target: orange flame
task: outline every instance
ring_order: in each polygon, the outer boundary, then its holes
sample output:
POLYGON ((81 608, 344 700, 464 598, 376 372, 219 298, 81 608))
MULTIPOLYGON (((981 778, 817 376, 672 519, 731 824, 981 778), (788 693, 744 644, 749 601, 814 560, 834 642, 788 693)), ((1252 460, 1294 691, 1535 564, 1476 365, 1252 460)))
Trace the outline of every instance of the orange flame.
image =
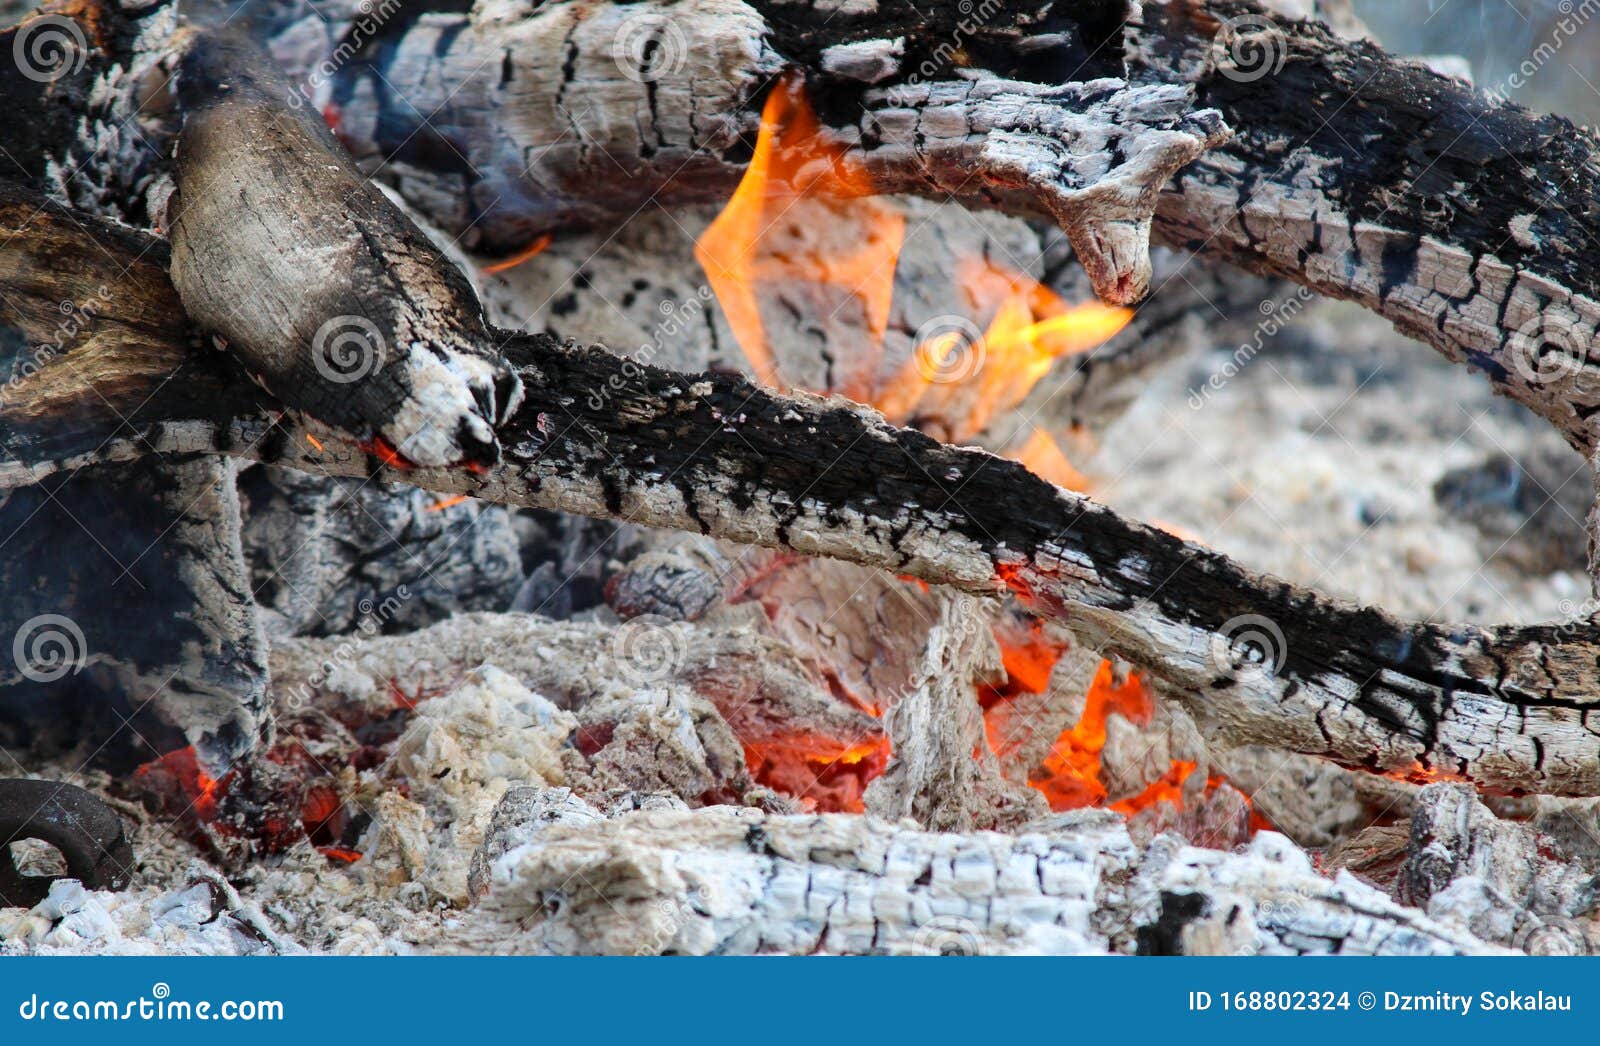
POLYGON ((1044 429, 1036 427, 1021 447, 1009 452, 1005 455, 1022 464, 1036 475, 1060 487, 1080 492, 1087 491, 1089 484, 1087 478, 1075 468, 1052 436, 1044 429))
POLYGON ((729 203, 697 241, 695 252, 735 336, 759 380, 776 388, 787 388, 768 340, 758 293, 767 288, 806 287, 828 291, 838 310, 853 299, 864 313, 870 344, 840 354, 851 366, 832 391, 863 400, 870 392, 888 320, 894 272, 904 231, 904 217, 896 208, 870 197, 874 189, 865 168, 839 143, 828 139, 806 100, 800 78, 790 76, 780 81, 767 98, 752 159, 729 203), (831 240, 859 245, 854 250, 822 255, 808 239, 825 231, 831 240))
POLYGON ((547 233, 536 238, 526 247, 512 256, 482 267, 481 272, 486 275, 498 274, 520 265, 543 252, 552 242, 552 235, 547 233))
POLYGON ((961 266, 961 286, 968 299, 994 312, 986 330, 976 341, 959 331, 946 331, 917 346, 911 357, 872 401, 891 421, 904 422, 919 416, 939 418, 950 442, 966 441, 985 430, 996 416, 1019 406, 1057 359, 1091 350, 1119 332, 1132 316, 1131 310, 1092 302, 1070 306, 1044 284, 987 260, 968 261, 961 266))
POLYGON ((830 387, 825 390, 871 404, 897 424, 926 416, 946 441, 965 441, 982 432, 997 415, 1018 406, 1057 359, 1092 349, 1117 333, 1133 315, 1128 309, 1092 302, 1071 306, 1039 282, 985 259, 967 260, 959 269, 960 288, 975 314, 990 313, 987 331, 947 331, 930 337, 887 379, 879 373, 898 257, 904 235, 904 215, 875 197, 871 176, 843 144, 828 137, 805 98, 802 79, 792 75, 780 81, 767 98, 752 159, 730 201, 697 241, 695 254, 756 377, 773 388, 788 389, 769 337, 761 303, 764 295, 782 292, 791 308, 796 295, 815 294, 807 319, 826 338, 831 317, 851 307, 860 311, 867 334, 865 344, 835 347, 830 387))

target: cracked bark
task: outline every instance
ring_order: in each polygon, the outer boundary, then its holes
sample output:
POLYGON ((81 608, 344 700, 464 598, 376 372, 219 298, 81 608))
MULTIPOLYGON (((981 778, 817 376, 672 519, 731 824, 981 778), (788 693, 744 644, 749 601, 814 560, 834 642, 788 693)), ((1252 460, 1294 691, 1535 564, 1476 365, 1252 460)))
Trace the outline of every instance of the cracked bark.
POLYGON ((608 818, 564 789, 514 789, 501 801, 472 873, 483 896, 461 919, 454 943, 469 951, 484 939, 516 952, 587 954, 871 953, 878 954, 1102 954, 1109 951, 1166 954, 1455 954, 1493 951, 1469 934, 1400 906, 1349 875, 1329 881, 1281 837, 1264 832, 1241 854, 1182 847, 1169 836, 1140 850, 1115 815, 1089 811, 1039 820, 1015 833, 929 833, 866 816, 771 816, 747 809, 645 810, 608 818))

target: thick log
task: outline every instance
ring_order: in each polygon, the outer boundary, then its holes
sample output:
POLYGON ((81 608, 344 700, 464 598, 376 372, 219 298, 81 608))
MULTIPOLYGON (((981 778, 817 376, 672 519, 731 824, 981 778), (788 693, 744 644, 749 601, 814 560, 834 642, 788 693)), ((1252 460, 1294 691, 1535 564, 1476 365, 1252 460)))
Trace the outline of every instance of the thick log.
POLYGON ((176 191, 168 201, 173 283, 191 318, 203 329, 226 336, 226 345, 261 386, 285 402, 369 441, 381 439, 406 459, 420 463, 487 465, 499 459, 494 429, 521 402, 519 380, 497 356, 478 304, 462 275, 380 191, 358 173, 315 114, 287 106, 288 86, 270 61, 239 35, 206 30, 184 36, 176 85, 184 115, 174 168, 176 191))
POLYGON ((253 604, 240 538, 242 513, 234 479, 238 462, 212 455, 150 457, 112 474, 96 469, 74 476, 58 475, 0 502, 0 528, 7 556, 0 566, 0 631, 13 655, 0 661, 0 693, 9 705, 62 700, 79 688, 99 686, 126 699, 130 717, 149 707, 184 733, 206 767, 218 776, 270 734, 266 641, 253 604))
POLYGON ((1322 23, 1288 18, 1247 0, 1149 0, 1129 32, 1128 57, 1136 75, 1195 85, 1199 101, 1220 110, 1235 136, 1179 173, 1159 204, 1156 235, 1170 244, 1199 246, 1255 271, 1280 274, 1328 296, 1354 300, 1390 319, 1399 330, 1484 373, 1501 391, 1550 421, 1574 447, 1592 456, 1597 435, 1592 419, 1600 402, 1600 358, 1591 359, 1600 318, 1600 256, 1588 230, 1600 215, 1600 141, 1559 116, 1537 115, 1426 67, 1390 56, 1371 41, 1343 39, 1322 23))

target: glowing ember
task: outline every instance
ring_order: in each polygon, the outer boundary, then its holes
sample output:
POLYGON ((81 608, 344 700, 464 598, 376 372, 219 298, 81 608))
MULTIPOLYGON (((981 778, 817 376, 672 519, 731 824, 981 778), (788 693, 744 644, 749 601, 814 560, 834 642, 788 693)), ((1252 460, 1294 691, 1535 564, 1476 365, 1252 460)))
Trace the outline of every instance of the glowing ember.
POLYGON ((1103 804, 1108 793, 1100 778, 1101 756, 1106 740, 1106 722, 1113 711, 1139 726, 1148 725, 1153 711, 1153 702, 1137 677, 1131 674, 1120 686, 1115 683, 1111 664, 1103 660, 1088 693, 1084 711, 1078 723, 1058 737, 1050 753, 1030 776, 1029 784, 1045 795, 1052 809, 1058 811, 1103 804))
POLYGON ((747 766, 753 778, 763 785, 798 799, 806 810, 814 812, 864 812, 863 795, 866 785, 883 772, 889 756, 889 742, 885 736, 840 750, 831 741, 802 734, 795 734, 771 741, 745 744, 747 766))
POLYGON ((1022 446, 1013 451, 1008 451, 1006 455, 1022 464, 1037 476, 1060 487, 1079 492, 1087 491, 1090 483, 1071 463, 1054 438, 1044 429, 1036 427, 1022 446))
POLYGON ((463 503, 468 500, 468 495, 460 494, 436 502, 426 508, 427 512, 440 512, 463 503))
POLYGON ((1466 782, 1467 778, 1443 768, 1428 766, 1416 760, 1410 767, 1385 772, 1383 776, 1399 781, 1420 785, 1442 781, 1455 781, 1466 782))
POLYGON ((506 271, 520 265, 541 253, 549 246, 552 241, 551 235, 547 233, 536 238, 526 248, 512 256, 495 263, 481 267, 481 271, 485 274, 495 274, 506 271))
POLYGON ((1029 737, 1028 728, 1013 730, 1011 724, 1012 700, 1024 694, 1040 694, 1046 690, 1056 664, 1064 652, 1064 647, 1046 634, 1042 622, 1031 618, 1021 630, 997 625, 995 633, 1001 648, 1006 680, 998 685, 980 685, 977 696, 983 710, 986 739, 990 750, 997 756, 1008 756, 1029 737))
POLYGON ((753 156, 737 189, 723 211, 698 239, 695 254, 757 379, 776 388, 787 388, 769 343, 759 303, 762 291, 801 287, 820 294, 818 316, 851 306, 862 311, 870 342, 838 353, 852 363, 852 373, 839 373, 833 391, 862 401, 870 394, 888 320, 894 272, 904 231, 904 218, 893 206, 870 197, 874 189, 864 168, 840 144, 828 139, 805 99, 800 78, 784 78, 767 98, 753 156), (831 244, 852 244, 852 248, 822 247, 818 240, 825 236, 831 244))
POLYGON ((357 445, 360 449, 378 459, 385 465, 404 471, 414 467, 410 461, 403 456, 393 444, 381 435, 374 434, 369 440, 358 442, 357 445))
POLYGON ((179 813, 192 816, 202 823, 213 821, 218 814, 218 802, 227 789, 228 775, 219 780, 211 778, 199 765, 195 748, 189 746, 165 754, 136 768, 132 776, 136 782, 156 793, 173 793, 188 801, 188 808, 179 813))
POLYGON ((1138 795, 1111 804, 1110 808, 1127 817, 1158 802, 1168 802, 1179 809, 1183 808, 1183 785, 1198 765, 1191 761, 1174 760, 1166 772, 1150 784, 1138 795))

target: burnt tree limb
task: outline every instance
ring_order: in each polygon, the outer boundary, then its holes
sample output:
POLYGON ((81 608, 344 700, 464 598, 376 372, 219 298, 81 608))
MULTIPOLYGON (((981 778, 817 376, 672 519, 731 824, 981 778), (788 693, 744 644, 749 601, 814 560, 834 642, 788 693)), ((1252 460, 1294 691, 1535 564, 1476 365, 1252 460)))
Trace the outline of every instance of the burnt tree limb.
MULTIPOLYGON (((1227 136, 1215 113, 1192 107, 1190 87, 1174 84, 1129 84, 1102 62, 1097 73, 1052 81, 994 76, 874 83, 876 66, 900 67, 907 47, 934 49, 943 15, 928 23, 906 4, 893 4, 899 43, 850 35, 843 57, 805 23, 788 24, 765 17, 783 5, 719 0, 652 2, 629 5, 546 4, 534 9, 497 3, 433 17, 401 16, 333 76, 328 113, 336 115, 339 135, 368 169, 394 163, 394 182, 436 223, 480 250, 510 252, 551 228, 610 224, 652 202, 720 202, 744 172, 764 99, 784 71, 798 68, 826 83, 816 99, 828 136, 853 149, 879 192, 908 192, 1052 218, 1066 232, 1102 298, 1127 304, 1143 298, 1149 284, 1148 229, 1158 193, 1172 172, 1227 136)), ((1019 76, 1039 63, 1010 63, 1019 76)))
POLYGON ((1129 29, 1128 57, 1135 75, 1194 86, 1198 103, 1220 110, 1235 135, 1178 173, 1159 204, 1155 234, 1166 243, 1202 248, 1254 271, 1282 275, 1325 295, 1356 301, 1391 320, 1399 330, 1484 373, 1498 390, 1550 421, 1575 448, 1592 457, 1596 448, 1595 412, 1600 411, 1600 356, 1595 353, 1600 317, 1600 140, 1560 116, 1534 114, 1414 62, 1396 59, 1371 42, 1345 40, 1320 22, 1288 19, 1246 0, 1144 2, 1140 21, 1129 29))
POLYGON ((173 282, 191 317, 204 329, 226 335, 226 344, 261 385, 285 402, 367 440, 382 439, 408 460, 428 465, 491 464, 499 458, 494 427, 516 408, 522 393, 516 377, 496 355, 479 306, 463 276, 342 152, 316 114, 286 105, 288 86, 269 58, 239 33, 182 30, 176 86, 183 117, 173 173, 176 190, 167 201, 173 282))
MULTIPOLYGON (((197 355, 195 380, 121 420, 59 407, 47 436, 23 382, 0 416, 7 430, 30 434, 10 441, 0 485, 28 484, 71 463, 132 458, 153 451, 220 452, 336 475, 376 475, 444 492, 703 533, 731 540, 848 560, 982 593, 1014 592, 1037 612, 1069 627, 1087 645, 1125 658, 1188 705, 1205 731, 1230 743, 1266 743, 1377 771, 1458 776, 1488 791, 1600 794, 1600 733, 1588 717, 1599 703, 1594 667, 1600 630, 1591 625, 1482 628, 1400 621, 1374 608, 1354 607, 1263 575, 1039 480, 1018 464, 889 425, 873 411, 844 401, 775 394, 729 374, 677 374, 544 336, 500 332, 502 353, 520 373, 528 401, 501 429, 504 462, 483 474, 460 468, 395 469, 374 457, 347 435, 277 409, 249 392, 181 397, 248 385, 232 359, 175 342, 165 351, 197 355)), ((33 377, 46 389, 82 349, 74 345, 33 377)), ((106 312, 109 326, 124 307, 143 313, 130 285, 106 312)), ((81 246, 86 255, 114 241, 109 236, 81 246)), ((84 230, 111 231, 85 216, 84 230)))

